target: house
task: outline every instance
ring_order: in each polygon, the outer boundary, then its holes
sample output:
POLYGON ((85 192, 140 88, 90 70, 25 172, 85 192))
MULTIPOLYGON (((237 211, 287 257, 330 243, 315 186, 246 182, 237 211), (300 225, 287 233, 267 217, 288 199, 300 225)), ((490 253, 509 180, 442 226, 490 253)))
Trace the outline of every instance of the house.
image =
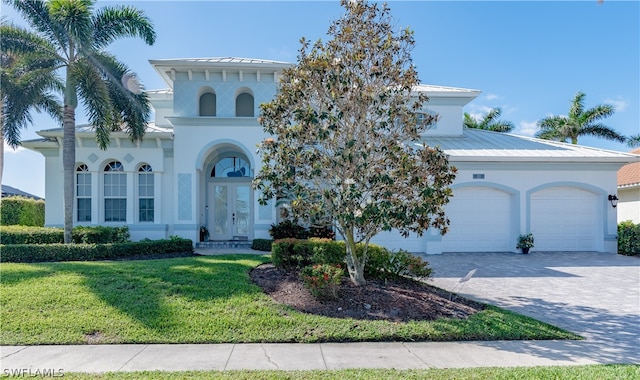
MULTIPOLYGON (((149 126, 143 141, 134 145, 125 133, 112 133, 110 148, 104 151, 98 149, 91 126, 78 126, 76 138, 76 200, 74 222, 78 224, 128 225, 133 239, 158 238, 177 235, 198 241, 200 226, 207 226, 211 240, 249 240, 269 237, 268 228, 279 219, 275 204, 259 205, 250 181, 261 165, 255 146, 266 137, 257 120, 260 104, 269 101, 276 95, 281 72, 289 63, 257 59, 231 58, 150 60, 151 64, 167 84, 167 88, 148 92, 155 111, 155 120, 149 126)), ((634 155, 490 132, 462 129, 463 107, 481 93, 475 90, 421 84, 415 91, 426 92, 430 99, 424 112, 437 113, 441 118, 423 137, 427 144, 441 146, 459 171, 453 187, 454 195, 446 210, 451 220, 450 233, 443 237, 435 232, 405 239, 393 232, 379 234, 375 242, 391 248, 403 248, 411 251, 433 253, 460 251, 514 251, 518 234, 531 231, 537 237, 535 250, 616 252, 616 210, 610 206, 607 197, 616 192, 616 172, 622 165, 639 160, 634 155)), ((38 131, 42 138, 23 143, 25 147, 40 152, 46 157, 46 226, 61 226, 63 222, 62 129, 38 131)))
POLYGON ((1 198, 17 196, 34 199, 35 200, 41 200, 43 199, 35 195, 28 193, 14 187, 6 185, 1 185, 1 198))
MULTIPOLYGON (((630 220, 636 224, 640 223, 640 161, 623 166, 617 173, 617 196, 619 200, 618 207, 618 212, 617 221, 621 222, 630 220)), ((640 155, 640 148, 631 151, 632 154, 640 155)))

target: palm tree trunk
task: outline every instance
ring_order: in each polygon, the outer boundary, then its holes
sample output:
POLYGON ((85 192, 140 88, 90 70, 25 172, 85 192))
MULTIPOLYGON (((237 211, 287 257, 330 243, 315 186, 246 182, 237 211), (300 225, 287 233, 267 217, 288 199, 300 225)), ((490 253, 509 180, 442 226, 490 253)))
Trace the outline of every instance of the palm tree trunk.
POLYGON ((0 184, 2 183, 4 163, 4 130, 3 132, 4 119, 3 114, 4 116, 4 103, 3 99, 0 98, 0 144, 1 142, 0 149, 0 184))
POLYGON ((75 154, 75 107, 65 104, 63 114, 63 156, 64 188, 64 244, 72 243, 74 188, 75 154))

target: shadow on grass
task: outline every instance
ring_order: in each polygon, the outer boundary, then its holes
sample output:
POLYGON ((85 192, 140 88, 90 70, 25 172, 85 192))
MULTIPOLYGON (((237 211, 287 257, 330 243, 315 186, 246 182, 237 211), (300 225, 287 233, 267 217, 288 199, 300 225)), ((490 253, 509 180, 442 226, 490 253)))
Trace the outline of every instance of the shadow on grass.
POLYGON ((169 306, 167 299, 183 298, 189 301, 211 301, 217 298, 227 299, 245 294, 253 294, 262 292, 248 281, 248 273, 254 265, 267 260, 258 256, 248 258, 247 256, 217 256, 215 257, 203 257, 134 261, 73 262, 56 264, 56 270, 63 272, 71 272, 82 277, 83 284, 94 294, 111 306, 117 309, 151 329, 166 328, 182 322, 175 320, 174 309, 175 305, 169 306), (249 260, 244 263, 240 260, 249 260))

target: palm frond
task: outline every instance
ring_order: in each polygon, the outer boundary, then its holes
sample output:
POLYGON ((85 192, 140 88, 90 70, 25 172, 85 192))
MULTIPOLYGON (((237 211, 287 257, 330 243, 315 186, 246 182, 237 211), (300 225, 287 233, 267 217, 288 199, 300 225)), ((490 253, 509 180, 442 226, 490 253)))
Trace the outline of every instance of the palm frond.
POLYGON ((10 4, 21 14, 31 27, 35 29, 37 33, 41 35, 51 43, 55 43, 62 51, 66 51, 69 43, 68 36, 61 24, 58 23, 51 19, 49 10, 46 2, 39 0, 3 0, 10 4))
POLYGON ((627 139, 625 136, 621 135, 613 129, 609 127, 602 124, 592 124, 582 128, 582 135, 588 135, 605 139, 619 142, 624 143, 627 139))
POLYGON ((636 134, 638 135, 633 135, 628 137, 627 140, 627 145, 632 148, 636 147, 640 147, 640 134, 636 134))
POLYGON ((99 147, 104 150, 109 144, 109 129, 112 123, 111 117, 112 113, 112 104, 109 96, 109 92, 102 73, 86 59, 82 58, 77 61, 74 65, 69 67, 71 76, 77 85, 77 91, 79 96, 86 109, 89 123, 95 127, 96 133, 96 137, 99 147))
POLYGON ((570 109, 569 114, 569 118, 577 118, 583 113, 584 105, 584 99, 587 95, 581 91, 577 92, 573 100, 572 100, 570 109))
POLYGON ((122 37, 139 37, 149 45, 155 44, 156 35, 152 23, 146 15, 141 11, 135 8, 126 6, 119 6, 117 7, 106 7, 99 10, 95 13, 93 20, 93 40, 95 48, 102 48, 107 46, 115 40, 122 37))

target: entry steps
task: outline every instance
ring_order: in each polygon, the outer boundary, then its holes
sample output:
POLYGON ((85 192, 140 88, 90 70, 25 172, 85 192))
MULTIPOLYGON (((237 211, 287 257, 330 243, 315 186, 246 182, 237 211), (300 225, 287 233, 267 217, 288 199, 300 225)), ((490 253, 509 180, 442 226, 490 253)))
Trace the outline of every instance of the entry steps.
POLYGON ((252 245, 252 241, 248 240, 228 240, 226 241, 214 241, 196 242, 195 248, 210 249, 251 249, 252 245))

